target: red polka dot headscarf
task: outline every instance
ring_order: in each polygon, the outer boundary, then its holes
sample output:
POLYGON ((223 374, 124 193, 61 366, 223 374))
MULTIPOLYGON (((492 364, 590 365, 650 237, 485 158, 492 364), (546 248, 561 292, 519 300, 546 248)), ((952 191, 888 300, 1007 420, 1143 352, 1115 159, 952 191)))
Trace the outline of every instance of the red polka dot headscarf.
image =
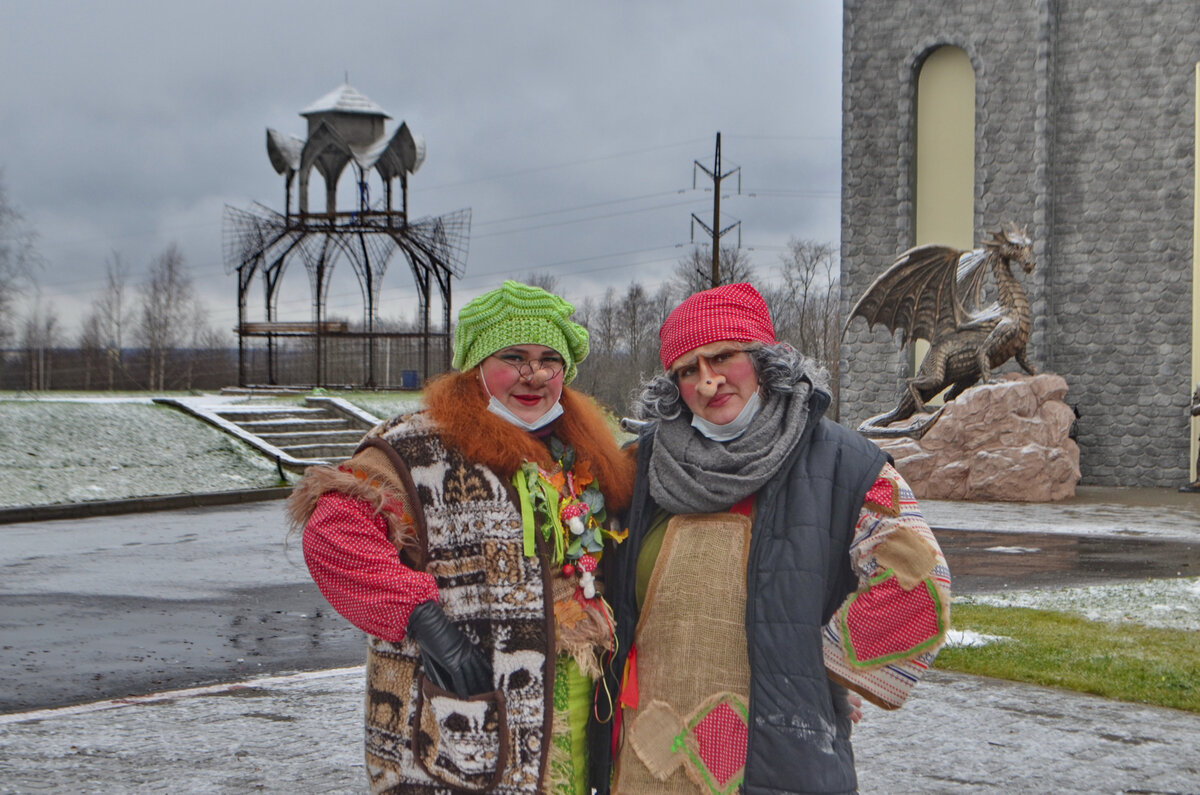
POLYGON ((685 353, 711 343, 726 340, 775 344, 774 330, 765 301, 748 282, 717 287, 694 294, 686 299, 671 312, 660 329, 660 358, 665 369, 669 370, 672 363, 685 353))

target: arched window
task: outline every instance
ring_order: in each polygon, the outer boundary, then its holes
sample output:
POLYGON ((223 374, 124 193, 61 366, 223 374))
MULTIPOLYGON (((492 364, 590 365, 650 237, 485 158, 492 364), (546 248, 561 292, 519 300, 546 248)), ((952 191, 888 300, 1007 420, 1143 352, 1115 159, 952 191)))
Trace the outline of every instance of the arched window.
MULTIPOLYGON (((914 245, 939 244, 965 249, 974 248, 975 107, 975 75, 968 56, 960 47, 942 46, 931 52, 920 66, 917 80, 914 193, 915 202, 914 245)), ((928 344, 921 340, 914 347, 913 372, 928 349, 928 344)))

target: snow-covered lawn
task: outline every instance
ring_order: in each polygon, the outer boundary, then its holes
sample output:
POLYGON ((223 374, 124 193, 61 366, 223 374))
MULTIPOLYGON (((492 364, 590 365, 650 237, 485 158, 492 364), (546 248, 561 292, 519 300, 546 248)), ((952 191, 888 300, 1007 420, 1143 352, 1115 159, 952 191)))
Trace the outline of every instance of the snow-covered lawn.
MULTIPOLYGON (((154 404, 152 394, 49 393, 0 393, 0 507, 30 506, 100 500, 262 488, 282 485, 275 464, 242 441, 174 408, 154 404)), ((320 392, 315 394, 336 394, 383 419, 419 407, 420 393, 320 392)), ((303 405, 305 395, 284 395, 266 398, 213 397, 221 403, 303 405)))
MULTIPOLYGON (((1200 631, 1200 577, 1173 579, 1156 579, 1099 586, 1044 588, 955 597, 953 604, 975 604, 1002 607, 1020 607, 1063 612, 1078 615, 1091 621, 1132 624, 1191 632, 1200 631)), ((946 647, 981 646, 1004 639, 969 631, 951 630, 947 635, 946 647)))
POLYGON ((1005 607, 1023 607, 1075 613, 1093 621, 1126 622, 1148 626, 1187 631, 1200 631, 1200 578, 1188 578, 1147 580, 1110 585, 1027 590, 968 596, 955 599, 955 604, 960 602, 1005 607))
POLYGON ((92 397, 39 395, 37 399, 0 399, 0 506, 25 506, 163 495, 262 488, 281 485, 274 463, 241 442, 175 409, 154 404, 149 397, 92 397))

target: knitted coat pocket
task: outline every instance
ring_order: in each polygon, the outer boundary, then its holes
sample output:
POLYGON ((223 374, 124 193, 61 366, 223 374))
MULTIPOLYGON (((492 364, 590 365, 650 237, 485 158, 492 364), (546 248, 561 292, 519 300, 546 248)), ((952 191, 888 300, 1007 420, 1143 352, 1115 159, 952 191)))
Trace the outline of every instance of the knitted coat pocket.
POLYGON ((459 791, 485 792, 495 788, 504 773, 509 753, 509 740, 504 695, 499 690, 462 699, 439 688, 421 674, 413 737, 413 750, 419 764, 430 777, 459 791))

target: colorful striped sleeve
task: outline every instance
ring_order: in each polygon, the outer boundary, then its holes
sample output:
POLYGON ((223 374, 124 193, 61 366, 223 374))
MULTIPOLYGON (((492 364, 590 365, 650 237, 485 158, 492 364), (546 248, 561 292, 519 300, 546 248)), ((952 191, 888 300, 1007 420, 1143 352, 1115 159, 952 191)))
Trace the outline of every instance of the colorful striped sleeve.
POLYGON ((824 658, 829 677, 884 709, 894 709, 901 706, 926 669, 932 664, 949 628, 950 575, 944 556, 907 483, 889 463, 866 495, 851 545, 851 561, 859 579, 859 587, 840 608, 823 631, 824 658))

